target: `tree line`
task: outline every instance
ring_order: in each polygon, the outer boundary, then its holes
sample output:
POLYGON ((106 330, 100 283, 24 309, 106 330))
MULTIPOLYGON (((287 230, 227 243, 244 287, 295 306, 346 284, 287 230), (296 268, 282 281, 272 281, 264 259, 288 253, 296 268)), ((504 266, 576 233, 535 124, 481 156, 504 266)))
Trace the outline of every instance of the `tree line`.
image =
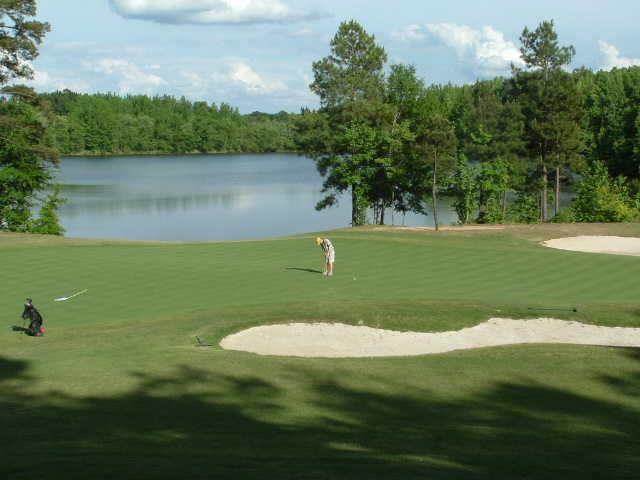
POLYGON ((171 96, 161 96, 131 95, 122 97, 114 94, 81 94, 65 90, 40 95, 42 103, 50 109, 53 117, 48 133, 52 144, 64 155, 94 155, 218 153, 241 153, 288 152, 294 149, 292 125, 289 113, 268 114, 257 112, 246 115, 240 114, 237 109, 225 103, 218 105, 200 101, 192 102, 184 98, 177 99, 171 96))
POLYGON ((320 97, 320 109, 303 111, 296 121, 296 141, 300 150, 314 159, 323 178, 325 197, 316 207, 320 209, 331 207, 347 192, 352 198, 352 225, 368 222, 383 223, 385 209, 426 213, 430 206, 437 227, 437 201, 442 193, 453 197, 460 222, 619 221, 633 220, 639 216, 640 116, 640 67, 597 72, 584 69, 566 71, 576 51, 572 46, 560 46, 553 21, 544 21, 534 30, 524 29, 520 39, 524 68, 512 67, 511 77, 478 81, 472 85, 426 85, 412 65, 398 64, 387 67, 387 53, 357 21, 342 22, 330 45, 330 54, 313 64, 314 81, 310 88, 320 97), (577 196, 571 208, 561 212, 559 202, 562 187, 574 183, 577 196))
POLYGON ((385 223, 385 212, 392 208, 400 212, 432 212, 437 227, 437 204, 442 194, 453 197, 460 223, 567 221, 630 221, 640 217, 640 67, 594 72, 583 68, 569 72, 567 68, 576 52, 572 46, 560 46, 552 21, 543 22, 534 30, 524 29, 520 39, 524 68, 513 68, 511 77, 481 80, 471 85, 427 85, 412 65, 396 64, 388 66, 386 50, 356 21, 343 22, 330 44, 330 54, 314 63, 311 90, 319 96, 319 109, 304 109, 298 114, 242 114, 227 104, 216 105, 163 96, 97 94, 89 95, 67 91, 37 94, 30 88, 7 84, 33 76, 28 62, 34 60, 50 25, 36 20, 36 0, 16 0, 0 7, 0 211, 0 230, 62 234, 56 210, 63 200, 54 177, 60 154, 110 155, 114 154, 295 151, 313 158, 322 177, 325 196, 315 208, 331 208, 347 193, 352 198, 351 224, 385 223), (560 211, 560 191, 571 184, 576 196, 570 208, 560 211))

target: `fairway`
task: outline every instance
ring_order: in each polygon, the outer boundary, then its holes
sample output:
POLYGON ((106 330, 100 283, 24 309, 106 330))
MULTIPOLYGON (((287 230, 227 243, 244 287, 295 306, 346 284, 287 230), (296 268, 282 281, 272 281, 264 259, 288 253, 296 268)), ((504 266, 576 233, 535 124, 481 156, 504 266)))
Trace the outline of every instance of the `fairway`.
POLYGON ((488 230, 435 232, 366 228, 325 232, 337 249, 335 277, 319 275, 323 259, 312 234, 257 241, 206 243, 154 243, 97 241, 0 234, 0 262, 3 278, 0 300, 0 405, 1 479, 151 478, 466 479, 637 478, 640 465, 640 350, 568 345, 504 346, 415 357, 340 359, 286 358, 222 350, 218 344, 223 337, 254 326, 291 323, 332 322, 398 331, 443 332, 472 327, 495 317, 522 319, 544 316, 610 327, 640 327, 640 258, 544 248, 542 241, 566 236, 611 235, 640 237, 640 225, 549 225, 488 230), (10 329, 21 324, 22 303, 30 296, 42 314, 48 333, 42 338, 31 338, 10 329), (53 301, 87 289, 86 293, 62 302, 53 301), (196 348, 196 337, 213 346, 196 348), (532 309, 558 308, 541 315, 532 309))

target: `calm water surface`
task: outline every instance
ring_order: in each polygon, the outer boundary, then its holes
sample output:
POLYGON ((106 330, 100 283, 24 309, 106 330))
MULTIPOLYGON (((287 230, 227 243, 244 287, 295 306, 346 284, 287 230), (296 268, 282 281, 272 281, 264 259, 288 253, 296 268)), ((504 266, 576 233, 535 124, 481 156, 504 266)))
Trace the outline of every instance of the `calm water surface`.
MULTIPOLYGON (((162 156, 94 158, 65 158, 61 163, 60 178, 67 203, 60 208, 61 221, 69 237, 154 240, 221 240, 261 238, 316 231, 348 226, 350 221, 351 204, 349 195, 342 198, 338 206, 318 213, 314 207, 322 197, 322 181, 312 160, 289 154, 247 155, 162 156)), ((405 224, 419 226, 432 225, 432 216, 406 215, 405 224)), ((449 205, 443 204, 440 215, 443 224, 456 222, 457 218, 449 205)), ((393 223, 402 224, 403 216, 395 214, 393 223)), ((391 212, 387 212, 387 221, 391 223, 391 212)))

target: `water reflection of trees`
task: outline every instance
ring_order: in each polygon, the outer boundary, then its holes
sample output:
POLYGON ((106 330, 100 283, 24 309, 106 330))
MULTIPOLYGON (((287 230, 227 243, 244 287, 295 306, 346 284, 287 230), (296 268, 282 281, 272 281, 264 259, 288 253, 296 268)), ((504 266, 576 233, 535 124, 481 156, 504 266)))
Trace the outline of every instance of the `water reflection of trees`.
POLYGON ((115 197, 74 201, 74 198, 62 207, 61 214, 65 217, 72 218, 87 215, 117 216, 129 214, 136 214, 159 213, 163 214, 182 213, 197 209, 221 208, 227 210, 250 207, 254 202, 254 195, 229 191, 219 192, 186 194, 146 197, 115 197))
MULTIPOLYGON (((189 216, 193 222, 201 217, 202 223, 210 222, 214 215, 218 223, 230 225, 241 215, 256 226, 251 233, 256 237, 291 234, 290 222, 295 219, 297 232, 310 231, 344 226, 348 220, 351 208, 349 195, 344 195, 336 208, 323 212, 316 212, 315 205, 323 196, 320 191, 305 184, 293 184, 285 182, 266 185, 253 185, 242 188, 235 186, 213 189, 209 186, 195 186, 189 191, 167 185, 163 190, 157 186, 107 185, 65 185, 64 195, 70 200, 60 210, 63 225, 68 226, 68 221, 90 224, 101 218, 117 219, 119 235, 125 238, 136 238, 125 231, 128 217, 135 217, 136 222, 144 221, 145 214, 151 217, 189 216), (266 212, 269 212, 269 219, 263 231, 258 228, 266 212), (318 223, 320 218, 334 218, 334 224, 318 223), (276 225, 283 225, 283 231, 277 230, 276 225)), ((410 213, 404 218, 401 213, 392 214, 388 211, 387 218, 389 222, 393 219, 396 225, 405 223, 409 225, 422 226, 431 224, 431 217, 410 213)), ((439 206, 439 213, 444 224, 456 222, 457 218, 450 201, 444 197, 439 206)), ((177 238, 173 233, 162 237, 168 240, 177 238)), ((91 232, 83 231, 82 235, 91 237, 91 232)))
POLYGON ((177 212, 182 213, 196 209, 214 209, 233 210, 246 209, 268 202, 275 204, 280 203, 291 206, 297 205, 302 208, 307 206, 311 212, 316 202, 322 196, 321 192, 304 184, 298 185, 284 183, 265 186, 247 186, 243 188, 231 188, 212 190, 196 186, 189 192, 182 190, 171 191, 171 185, 162 190, 156 186, 143 186, 137 187, 114 185, 64 185, 64 193, 69 200, 61 210, 62 214, 71 218, 83 215, 109 215, 114 216, 126 214, 155 213, 169 214, 177 212))

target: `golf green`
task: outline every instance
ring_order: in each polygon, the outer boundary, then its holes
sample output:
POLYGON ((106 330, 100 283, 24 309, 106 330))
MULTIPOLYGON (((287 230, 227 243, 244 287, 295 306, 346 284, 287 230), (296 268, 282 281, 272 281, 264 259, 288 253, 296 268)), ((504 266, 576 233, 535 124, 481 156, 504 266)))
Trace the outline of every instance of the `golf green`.
POLYGON ((493 317, 526 318, 548 316, 610 326, 640 327, 640 258, 553 250, 539 245, 542 240, 579 234, 640 236, 640 225, 553 225, 510 227, 503 230, 439 232, 366 228, 326 232, 336 247, 336 276, 321 276, 322 256, 312 234, 273 240, 192 244, 95 241, 0 234, 0 263, 3 277, 0 301, 0 477, 9 479, 92 478, 338 478, 533 479, 637 478, 640 461, 640 352, 634 349, 549 345, 511 346, 405 358, 351 359, 308 359, 262 356, 222 350, 217 344, 225 335, 256 325, 292 322, 339 322, 398 330, 446 331, 474 325, 493 317), (32 338, 11 329, 21 325, 22 303, 30 296, 45 318, 46 337, 32 338), (86 289, 84 294, 63 302, 52 301, 86 289), (196 336, 213 347, 195 347, 196 336))

